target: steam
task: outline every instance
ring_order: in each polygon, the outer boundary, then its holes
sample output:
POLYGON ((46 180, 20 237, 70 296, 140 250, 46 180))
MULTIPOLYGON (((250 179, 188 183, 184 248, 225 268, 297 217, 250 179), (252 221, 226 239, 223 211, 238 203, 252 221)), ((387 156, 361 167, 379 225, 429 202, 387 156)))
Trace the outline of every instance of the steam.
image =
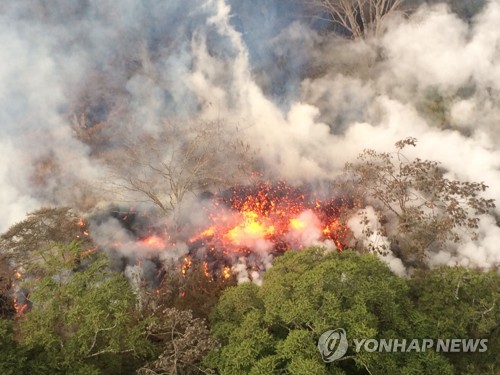
MULTIPOLYGON (((306 21, 298 4, 285 12, 281 1, 257 1, 250 12, 242 2, 218 0, 175 0, 164 2, 149 0, 103 0, 39 2, 28 0, 4 0, 0 6, 0 108, 0 147, 4 160, 0 167, 0 203, 5 211, 0 220, 0 232, 23 217, 26 212, 44 205, 71 205, 86 210, 102 198, 95 194, 95 181, 107 176, 102 157, 107 150, 123 148, 125 132, 137 136, 159 132, 163 119, 184 122, 223 119, 228 132, 238 131, 257 153, 269 176, 299 183, 336 178, 346 161, 352 161, 365 147, 388 152, 396 141, 411 135, 418 138, 418 147, 407 156, 440 161, 450 178, 484 182, 489 186, 488 195, 500 202, 500 102, 500 52, 500 2, 492 1, 468 23, 442 5, 421 7, 406 20, 395 15, 387 22, 385 35, 375 40, 353 42, 320 31, 318 25, 306 21), (88 132, 105 122, 99 141, 83 142, 77 131, 88 132)), ((428 254, 430 265, 455 264, 485 268, 500 264, 500 230, 494 218, 486 215, 481 222, 479 239, 428 254)), ((114 240, 129 244, 133 240, 112 220, 90 229, 103 246, 114 240)), ((181 215, 186 222, 202 223, 199 210, 186 208, 181 215)), ((243 279, 255 279, 240 260, 232 268, 243 279)), ((256 247, 265 269, 270 262, 265 242, 256 247)), ((121 247, 124 256, 134 256, 139 250, 132 245, 121 247)), ((403 273, 399 259, 387 260, 396 273, 403 273)), ((312 229, 303 243, 316 244, 318 236, 312 229)), ((187 252, 186 245, 179 245, 168 254, 181 255, 187 252)))

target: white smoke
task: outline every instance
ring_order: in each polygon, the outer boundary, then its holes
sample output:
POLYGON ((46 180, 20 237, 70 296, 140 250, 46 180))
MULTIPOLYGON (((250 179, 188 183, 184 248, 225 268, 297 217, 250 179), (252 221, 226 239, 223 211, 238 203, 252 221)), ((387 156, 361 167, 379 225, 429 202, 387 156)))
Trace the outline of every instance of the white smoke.
MULTIPOLYGON (((276 15, 263 19, 250 14, 234 13, 234 9, 245 9, 243 5, 222 0, 157 1, 58 1, 45 6, 29 0, 5 0, 0 9, 0 100, 0 149, 5 157, 1 167, 0 203, 6 212, 0 220, 0 232, 19 219, 25 212, 46 204, 82 206, 88 197, 86 186, 105 176, 100 153, 108 148, 120 149, 126 127, 135 135, 157 131, 162 119, 189 120, 225 120, 228 132, 238 129, 263 161, 270 176, 297 183, 336 178, 346 161, 352 161, 365 147, 390 152, 395 142, 410 135, 418 138, 418 146, 408 156, 440 161, 450 177, 489 184, 488 195, 500 202, 500 127, 500 56, 499 1, 491 1, 470 23, 461 19, 443 5, 421 7, 407 19, 392 17, 382 38, 364 41, 346 41, 315 29, 300 15, 286 22, 278 22, 283 5, 277 2, 256 5, 276 15), (77 140, 71 126, 74 113, 87 112, 91 123, 107 122, 98 145, 77 140)), ((481 220, 480 238, 429 255, 430 264, 461 264, 485 268, 498 264, 500 250, 496 247, 499 229, 494 219, 488 216, 481 220)), ((111 241, 108 235, 127 236, 111 223, 93 232, 102 241, 111 241)), ((203 222, 199 211, 194 210, 191 222, 203 222)), ((389 260, 392 268, 402 273, 397 259, 389 260)), ((307 241, 315 244, 316 232, 307 241)), ((260 254, 265 254, 266 244, 262 244, 260 254)), ((132 247, 124 252, 133 253, 136 249, 132 247)), ((186 253, 185 247, 174 253, 186 253)))
POLYGON ((369 206, 361 210, 360 210, 348 220, 348 225, 352 232, 354 237, 357 241, 361 241, 363 247, 375 254, 386 263, 395 274, 402 276, 407 275, 407 271, 400 258, 395 257, 390 248, 390 240, 382 234, 382 229, 375 211, 373 207, 369 206))

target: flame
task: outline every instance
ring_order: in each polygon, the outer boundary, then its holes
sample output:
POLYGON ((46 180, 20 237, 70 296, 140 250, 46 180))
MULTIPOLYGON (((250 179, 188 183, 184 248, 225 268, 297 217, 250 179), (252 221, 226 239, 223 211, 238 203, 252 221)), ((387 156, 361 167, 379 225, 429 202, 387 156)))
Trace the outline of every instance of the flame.
POLYGON ((185 256, 183 264, 181 268, 181 273, 184 275, 186 275, 188 269, 191 267, 192 263, 191 258, 185 256))
MULTIPOLYGON (((19 303, 18 295, 16 294, 13 299, 13 305, 16 313, 15 314, 16 317, 18 318, 22 316, 25 312, 28 306, 27 302, 21 303, 19 303)), ((29 298, 29 294, 25 296, 25 301, 29 298)))
POLYGON ((257 212, 249 211, 247 212, 242 212, 242 222, 228 231, 225 235, 226 238, 230 240, 232 244, 239 245, 245 245, 261 238, 267 238, 275 232, 275 227, 264 222, 257 212))
POLYGON ((208 269, 208 264, 207 262, 203 262, 203 269, 204 273, 207 278, 211 278, 211 275, 208 269))
POLYGON ((267 183, 261 183, 254 186, 238 187, 234 189, 229 197, 223 197, 215 201, 214 209, 207 215, 211 221, 210 225, 191 238, 191 242, 200 241, 205 245, 216 244, 215 247, 234 252, 240 252, 257 247, 262 248, 264 239, 267 249, 277 246, 285 250, 293 247, 300 248, 326 240, 332 240, 340 251, 345 247, 343 243, 349 230, 346 224, 340 221, 340 216, 343 209, 356 206, 354 202, 347 201, 343 198, 337 198, 326 200, 322 200, 315 197, 309 197, 298 189, 288 186, 284 181, 275 184, 267 183))
POLYGON ((82 257, 83 256, 86 256, 96 251, 98 247, 96 246, 93 247, 81 252, 82 257))
POLYGON ((160 237, 156 235, 151 235, 139 241, 139 244, 145 247, 160 250, 166 247, 163 239, 160 237))
POLYGON ((349 229, 345 224, 341 223, 340 219, 334 219, 329 223, 327 224, 323 230, 323 235, 328 238, 334 241, 334 242, 338 250, 343 250, 345 247, 339 239, 345 239, 349 234, 349 229))
POLYGON ((289 223, 290 228, 297 231, 301 231, 305 229, 306 225, 306 224, 303 219, 302 221, 300 218, 294 218, 290 220, 290 225, 289 223))
POLYGON ((231 268, 227 266, 226 265, 223 269, 222 274, 224 279, 228 280, 231 276, 231 268))

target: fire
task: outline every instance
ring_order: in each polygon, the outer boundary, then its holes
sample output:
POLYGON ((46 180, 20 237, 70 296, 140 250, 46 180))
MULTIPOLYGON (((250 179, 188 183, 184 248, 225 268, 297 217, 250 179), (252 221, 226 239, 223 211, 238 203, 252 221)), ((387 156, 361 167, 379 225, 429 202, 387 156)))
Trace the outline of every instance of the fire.
MULTIPOLYGON (((356 207, 352 199, 341 197, 321 199, 308 188, 295 188, 283 182, 272 183, 262 182, 253 185, 245 186, 238 186, 214 196, 208 201, 203 201, 207 220, 204 226, 195 228, 183 227, 181 231, 176 232, 176 228, 167 227, 163 228, 157 226, 149 229, 145 229, 150 220, 142 220, 140 214, 120 211, 115 216, 130 235, 130 240, 110 238, 109 243, 99 246, 115 248, 125 247, 137 251, 140 257, 158 257, 161 251, 170 251, 175 254, 187 244, 187 253, 180 261, 180 273, 186 276, 193 263, 200 264, 208 280, 229 279, 233 273, 242 274, 242 268, 246 267, 250 274, 258 273, 266 269, 269 261, 272 257, 290 249, 300 249, 313 245, 323 245, 342 250, 348 245, 349 230, 344 219, 347 211, 356 207), (168 233, 179 233, 179 238, 171 238, 168 233)), ((93 252, 95 248, 85 250, 84 255, 93 252)), ((158 271, 159 279, 162 271, 158 271)))
POLYGON ((211 277, 211 275, 208 268, 208 264, 207 262, 203 262, 203 271, 206 277, 209 278, 211 277))
POLYGON ((139 241, 139 244, 145 247, 160 250, 166 247, 163 239, 160 237, 156 235, 151 235, 139 241))
POLYGON ((306 223, 302 220, 298 218, 294 218, 290 220, 290 224, 289 225, 291 229, 298 231, 302 231, 306 227, 306 223))
POLYGON ((185 256, 183 264, 181 268, 181 273, 184 275, 186 275, 187 272, 190 267, 191 267, 192 263, 191 258, 185 256))
POLYGON ((345 223, 340 220, 341 209, 355 205, 339 198, 324 201, 313 196, 309 196, 299 189, 291 187, 283 182, 274 184, 268 183, 262 183, 252 186, 234 188, 229 195, 218 198, 215 202, 215 208, 209 215, 211 225, 191 238, 190 242, 201 241, 204 245, 217 244, 217 247, 235 252, 241 252, 246 248, 251 249, 257 246, 262 249, 263 243, 276 247, 287 249, 292 247, 299 248, 331 239, 339 251, 345 247, 343 241, 349 231, 345 223))
POLYGON ((242 212, 242 220, 238 225, 228 231, 224 236, 229 239, 232 244, 237 245, 245 245, 261 238, 267 238, 275 232, 274 226, 265 223, 258 213, 251 211, 246 212, 242 212))
POLYGON ((224 279, 229 279, 231 276, 231 268, 227 266, 226 266, 223 268, 222 275, 224 279))
MULTIPOLYGON (((22 303, 19 303, 17 296, 14 296, 14 308, 16 311, 16 318, 18 318, 23 315, 27 308, 28 308, 28 304, 26 302, 22 303)), ((28 297, 27 295, 26 297, 28 297)))
POLYGON ((96 251, 98 247, 96 246, 93 247, 81 252, 82 257, 83 256, 86 256, 96 251))

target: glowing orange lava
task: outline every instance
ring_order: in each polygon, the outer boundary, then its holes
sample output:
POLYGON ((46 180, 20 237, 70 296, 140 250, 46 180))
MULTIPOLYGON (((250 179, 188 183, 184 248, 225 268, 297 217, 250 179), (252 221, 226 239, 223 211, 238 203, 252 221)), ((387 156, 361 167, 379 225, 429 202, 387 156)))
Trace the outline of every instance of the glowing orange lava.
POLYGON ((224 250, 239 251, 243 248, 251 249, 257 246, 271 248, 262 242, 285 249, 293 247, 299 248, 330 239, 340 251, 345 247, 344 242, 349 231, 345 222, 340 219, 342 210, 353 206, 352 202, 348 203, 342 198, 330 199, 324 201, 315 197, 310 197, 299 189, 291 187, 282 181, 278 183, 261 183, 254 186, 247 186, 234 188, 230 195, 221 198, 216 202, 215 209, 208 214, 212 224, 190 239, 191 242, 200 241, 205 244, 213 243, 224 250))
POLYGON ((156 235, 151 235, 139 241, 139 245, 149 248, 160 250, 164 248, 165 248, 165 244, 164 240, 160 237, 156 235))

